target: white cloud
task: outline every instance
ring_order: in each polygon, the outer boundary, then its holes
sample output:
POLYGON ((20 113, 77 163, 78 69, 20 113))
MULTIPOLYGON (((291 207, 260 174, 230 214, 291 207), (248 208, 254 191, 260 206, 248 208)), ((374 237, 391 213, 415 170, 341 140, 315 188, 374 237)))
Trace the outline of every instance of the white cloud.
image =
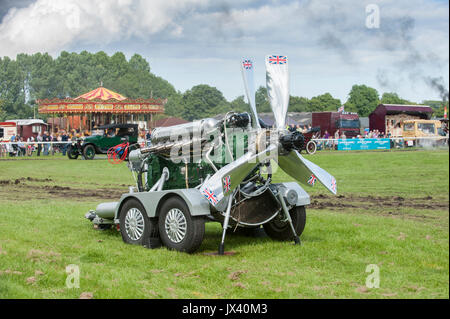
POLYGON ((230 99, 241 93, 239 71, 235 71, 235 61, 244 55, 256 58, 259 85, 264 80, 262 59, 267 54, 279 53, 289 56, 294 87, 293 94, 308 96, 329 91, 344 100, 352 83, 377 84, 379 91, 398 89, 405 98, 418 101, 431 91, 425 83, 418 83, 416 74, 443 78, 448 84, 449 39, 448 2, 425 0, 311 0, 307 1, 207 0, 172 1, 168 0, 37 0, 30 6, 10 11, 0 25, 0 55, 14 56, 21 52, 30 53, 46 51, 56 55, 62 50, 104 50, 110 53, 119 50, 131 54, 136 52, 149 59, 153 70, 180 88, 185 89, 200 83, 214 83, 230 99), (366 13, 365 6, 372 3, 380 6, 381 28, 368 30, 365 26, 366 13), (387 86, 382 84, 378 75, 384 71, 387 86))
POLYGON ((182 35, 183 27, 175 22, 178 13, 186 10, 190 6, 200 4, 205 0, 195 0, 173 1, 155 0, 149 1, 141 0, 137 1, 127 0, 38 0, 25 8, 10 10, 3 20, 0 26, 0 56, 15 56, 18 52, 33 53, 39 51, 45 51, 55 53, 70 46, 79 46, 96 44, 101 47, 114 41, 122 41, 134 36, 145 37, 159 32, 166 31, 177 36, 182 35))

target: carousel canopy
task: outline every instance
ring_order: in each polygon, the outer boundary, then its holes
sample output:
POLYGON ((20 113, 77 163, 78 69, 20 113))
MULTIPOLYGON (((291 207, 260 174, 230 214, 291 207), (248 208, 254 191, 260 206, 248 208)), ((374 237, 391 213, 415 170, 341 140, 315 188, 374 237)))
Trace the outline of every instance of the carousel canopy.
POLYGON ((59 98, 51 99, 38 100, 39 108, 39 113, 48 114, 74 114, 97 113, 107 113, 118 114, 129 113, 140 114, 163 113, 165 104, 168 99, 130 99, 125 97, 120 94, 102 87, 98 88, 75 98, 57 99, 59 98))
POLYGON ((99 87, 99 88, 79 96, 73 100, 84 99, 91 100, 96 99, 100 99, 105 101, 110 99, 114 99, 120 101, 124 100, 127 98, 117 93, 102 87, 99 87))

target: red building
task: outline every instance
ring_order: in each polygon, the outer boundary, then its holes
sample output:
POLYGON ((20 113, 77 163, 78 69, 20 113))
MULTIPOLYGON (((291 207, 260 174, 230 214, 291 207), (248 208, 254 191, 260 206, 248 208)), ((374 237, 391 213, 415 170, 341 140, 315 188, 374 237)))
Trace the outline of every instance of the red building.
POLYGON ((22 137, 25 141, 32 136, 36 138, 39 133, 43 134, 47 129, 48 125, 40 119, 19 119, 17 120, 10 120, 0 123, 0 140, 9 141, 12 135, 14 135, 18 137, 22 137))
POLYGON ((409 105, 387 104, 379 104, 375 110, 369 115, 369 124, 370 130, 377 130, 385 133, 392 132, 396 127, 401 126, 404 120, 423 119, 430 119, 433 112, 433 110, 430 106, 422 105, 409 105))

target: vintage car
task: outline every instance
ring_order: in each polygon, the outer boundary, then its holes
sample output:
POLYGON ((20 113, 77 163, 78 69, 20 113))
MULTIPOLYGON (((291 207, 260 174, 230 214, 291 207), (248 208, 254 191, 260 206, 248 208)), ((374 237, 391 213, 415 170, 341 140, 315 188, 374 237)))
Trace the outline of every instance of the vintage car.
POLYGON ((76 159, 81 154, 85 159, 90 160, 94 158, 96 154, 106 154, 110 148, 122 143, 126 140, 132 145, 137 143, 138 135, 138 124, 112 124, 108 125, 100 126, 94 129, 91 136, 85 137, 83 140, 79 139, 71 144, 68 149, 68 155, 69 159, 76 159))
POLYGON ((403 123, 403 136, 406 146, 433 146, 446 145, 448 138, 444 135, 440 134, 439 130, 441 127, 441 122, 438 120, 417 120, 405 120, 403 123))

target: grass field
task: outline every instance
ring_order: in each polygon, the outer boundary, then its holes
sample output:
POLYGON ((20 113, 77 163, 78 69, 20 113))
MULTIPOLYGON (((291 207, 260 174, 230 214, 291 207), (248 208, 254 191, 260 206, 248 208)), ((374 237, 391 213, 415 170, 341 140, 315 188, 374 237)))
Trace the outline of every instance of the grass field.
MULTIPOLYGON (((161 248, 153 250, 124 244, 118 231, 96 231, 83 215, 102 201, 116 200, 134 182, 125 164, 111 165, 105 160, 84 161, 80 160, 71 161, 59 156, 43 160, 0 160, 0 298, 79 298, 82 294, 96 298, 449 298, 449 152, 441 151, 322 152, 308 158, 334 175, 338 182, 338 197, 331 196, 321 184, 306 190, 312 195, 312 203, 307 210, 307 226, 301 238, 302 246, 295 246, 289 242, 276 242, 266 237, 251 238, 229 233, 225 250, 237 252, 229 256, 211 256, 204 253, 216 251, 221 236, 220 223, 207 223, 204 242, 197 253, 190 255, 161 248), (77 264, 80 271, 80 288, 66 288, 66 265, 77 264), (379 269, 379 288, 366 288, 366 266, 376 264, 379 269)), ((279 170, 274 181, 292 180, 279 170)))

